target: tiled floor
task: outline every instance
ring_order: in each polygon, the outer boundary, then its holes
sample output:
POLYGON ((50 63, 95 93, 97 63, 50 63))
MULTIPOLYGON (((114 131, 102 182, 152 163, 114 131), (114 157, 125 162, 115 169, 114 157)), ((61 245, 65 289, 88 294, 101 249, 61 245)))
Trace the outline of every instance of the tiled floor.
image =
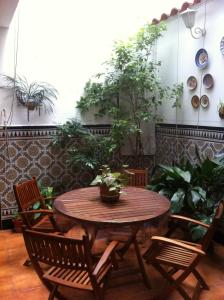
MULTIPOLYGON (((10 231, 0 231, 0 300, 47 300, 49 294, 47 290, 42 284, 32 268, 23 266, 24 261, 27 257, 26 250, 24 246, 22 235, 13 233, 10 231)), ((147 266, 147 271, 152 283, 153 289, 149 290, 144 286, 139 275, 129 275, 128 279, 123 277, 117 277, 111 280, 111 287, 106 291, 105 300, 150 300, 153 295, 157 295, 161 288, 165 283, 158 273, 154 271, 151 267, 147 266)), ((202 291, 200 300, 220 300, 224 299, 224 247, 216 243, 214 254, 210 255, 203 260, 200 265, 200 269, 207 281, 210 287, 210 291, 202 291)), ((68 299, 90 300, 94 299, 93 295, 87 292, 79 292, 64 288, 63 292, 68 299)), ((130 251, 122 264, 131 263, 135 263, 135 258, 133 250, 130 251)), ((182 299, 176 291, 172 295, 163 300, 173 300, 182 299)), ((191 277, 186 282, 186 287, 190 292, 194 283, 191 277)))

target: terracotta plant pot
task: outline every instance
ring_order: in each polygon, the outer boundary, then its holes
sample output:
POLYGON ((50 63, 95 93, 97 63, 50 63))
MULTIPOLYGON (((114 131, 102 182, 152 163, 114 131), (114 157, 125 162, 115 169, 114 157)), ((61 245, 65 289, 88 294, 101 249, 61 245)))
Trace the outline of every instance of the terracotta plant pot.
POLYGON ((21 233, 22 232, 22 228, 23 222, 21 219, 12 219, 13 224, 14 226, 13 231, 17 233, 21 233))
POLYGON ((101 185, 100 188, 100 194, 102 201, 109 202, 113 202, 119 200, 120 194, 119 192, 115 191, 109 191, 109 187, 106 185, 101 185))
POLYGON ((38 106, 34 103, 36 102, 27 102, 27 104, 26 105, 29 110, 33 110, 38 106))

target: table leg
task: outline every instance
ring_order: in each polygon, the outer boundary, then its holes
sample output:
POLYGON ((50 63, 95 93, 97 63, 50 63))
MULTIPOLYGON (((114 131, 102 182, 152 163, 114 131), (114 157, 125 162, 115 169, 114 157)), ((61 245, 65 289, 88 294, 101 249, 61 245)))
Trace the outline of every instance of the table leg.
POLYGON ((89 238, 89 240, 91 247, 92 247, 96 237, 97 233, 97 229, 96 227, 92 225, 82 224, 82 226, 84 229, 86 234, 89 238))
POLYGON ((135 249, 136 254, 138 261, 141 273, 142 273, 144 284, 145 282, 146 287, 151 288, 151 285, 146 272, 144 264, 142 258, 136 238, 135 239, 133 242, 135 249))
POLYGON ((122 258, 123 256, 126 252, 127 252, 129 248, 136 238, 137 232, 139 231, 140 227, 141 226, 131 226, 131 231, 132 233, 128 239, 124 244, 124 246, 119 250, 119 254, 122 258))
POLYGON ((137 234, 141 227, 141 225, 132 225, 131 228, 132 233, 130 237, 123 247, 118 251, 122 258, 123 256, 128 250, 131 244, 134 244, 135 251, 138 261, 139 267, 143 278, 144 284, 145 282, 146 287, 151 288, 151 286, 148 278, 147 275, 143 261, 139 248, 138 243, 136 238, 137 234))

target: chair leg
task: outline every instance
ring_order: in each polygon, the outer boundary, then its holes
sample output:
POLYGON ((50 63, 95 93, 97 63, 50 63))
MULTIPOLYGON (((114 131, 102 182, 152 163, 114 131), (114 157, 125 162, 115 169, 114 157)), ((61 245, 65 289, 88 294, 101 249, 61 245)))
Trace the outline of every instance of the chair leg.
POLYGON ((184 271, 176 280, 169 274, 158 264, 154 262, 152 264, 157 271, 159 271, 160 274, 167 279, 170 284, 167 288, 164 289, 162 293, 158 296, 157 295, 156 300, 162 300, 166 299, 163 297, 165 297, 175 289, 179 290, 178 291, 185 300, 191 300, 191 299, 185 291, 180 285, 189 274, 191 272, 184 271))
POLYGON ((54 285, 50 293, 48 300, 53 300, 56 292, 57 290, 57 285, 54 285))
POLYGON ((195 268, 193 271, 193 273, 194 275, 199 282, 201 287, 202 288, 208 290, 209 290, 209 287, 202 276, 201 275, 195 268))
POLYGON ((142 273, 143 279, 146 286, 147 287, 150 289, 151 287, 151 285, 147 276, 144 265, 139 249, 138 244, 136 238, 133 242, 134 244, 135 250, 139 265, 141 273, 142 273))
POLYGON ((104 300, 104 297, 102 289, 98 288, 96 289, 94 289, 95 299, 98 300, 104 300))

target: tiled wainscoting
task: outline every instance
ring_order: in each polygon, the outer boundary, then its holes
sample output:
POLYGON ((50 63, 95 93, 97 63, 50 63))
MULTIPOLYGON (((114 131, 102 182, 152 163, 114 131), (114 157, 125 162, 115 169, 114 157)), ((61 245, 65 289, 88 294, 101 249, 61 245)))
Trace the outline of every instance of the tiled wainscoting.
POLYGON ((157 144, 156 157, 156 163, 161 163, 171 165, 172 163, 179 162, 181 158, 185 157, 193 163, 197 162, 197 158, 195 150, 197 148, 200 156, 202 159, 207 157, 212 158, 216 155, 224 154, 224 128, 201 127, 182 125, 177 126, 169 124, 161 124, 156 127, 156 140, 157 144))
MULTIPOLYGON (((83 186, 89 183, 92 178, 92 174, 69 167, 66 163, 66 152, 53 146, 52 143, 52 139, 56 134, 56 127, 33 127, 21 128, 11 127, 6 130, 1 128, 0 133, 0 196, 2 220, 11 218, 14 212, 17 211, 17 206, 15 202, 13 191, 13 184, 17 183, 23 180, 34 176, 46 186, 53 186, 58 190, 65 191, 74 187, 83 186)), ((94 133, 99 134, 105 134, 109 131, 108 127, 97 127, 89 129, 94 133)), ((76 140, 77 144, 80 141, 76 140)))
MULTIPOLYGON (((0 196, 2 220, 10 219, 17 208, 13 193, 13 184, 19 182, 32 176, 36 176, 37 179, 47 186, 54 186, 57 190, 65 191, 77 187, 87 185, 92 178, 92 174, 88 171, 84 172, 66 165, 66 152, 52 146, 52 139, 56 134, 56 127, 26 127, 21 128, 11 127, 6 130, 0 129, 0 196)), ((195 147, 197 147, 201 157, 214 157, 215 155, 224 153, 224 128, 215 128, 188 126, 178 126, 170 124, 160 124, 156 129, 156 138, 157 148, 155 162, 152 156, 145 157, 144 165, 152 170, 154 163, 171 164, 178 161, 183 157, 190 159, 193 162, 197 162, 197 157, 195 151, 195 147)), ((88 128, 92 133, 106 135, 109 130, 109 126, 92 126, 88 128)), ((120 162, 133 166, 133 157, 115 157, 115 163, 120 162)))

